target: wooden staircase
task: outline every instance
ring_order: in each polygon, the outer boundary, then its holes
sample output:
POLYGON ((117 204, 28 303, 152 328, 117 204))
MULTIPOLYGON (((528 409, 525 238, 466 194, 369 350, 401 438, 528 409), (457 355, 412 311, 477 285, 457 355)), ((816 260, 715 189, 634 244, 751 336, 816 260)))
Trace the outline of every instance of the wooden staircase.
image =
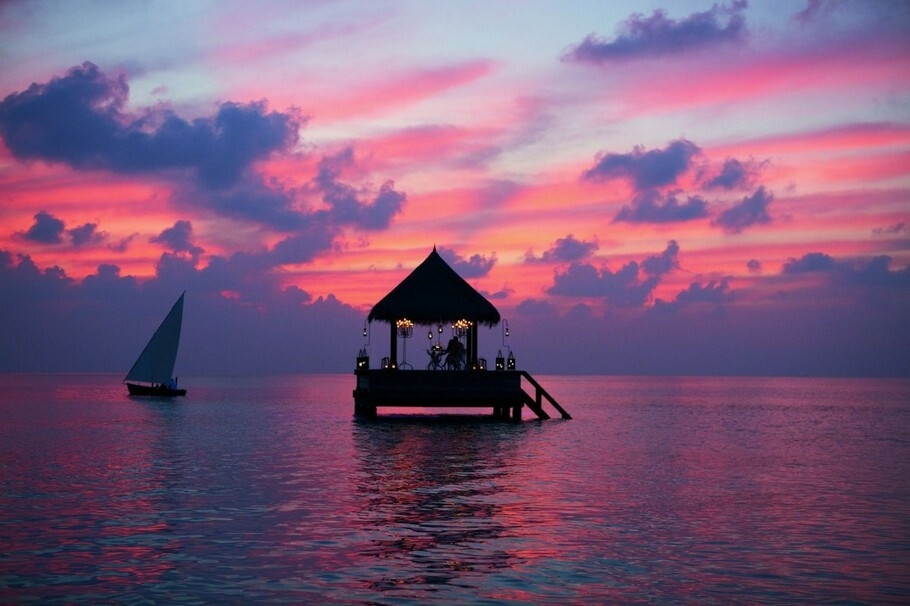
POLYGON ((525 405, 537 415, 541 419, 548 419, 552 417, 543 409, 543 400, 546 399, 560 414, 563 419, 570 419, 572 418, 566 410, 562 408, 554 398, 526 371, 518 371, 535 389, 535 395, 533 398, 522 388, 522 393, 525 405))

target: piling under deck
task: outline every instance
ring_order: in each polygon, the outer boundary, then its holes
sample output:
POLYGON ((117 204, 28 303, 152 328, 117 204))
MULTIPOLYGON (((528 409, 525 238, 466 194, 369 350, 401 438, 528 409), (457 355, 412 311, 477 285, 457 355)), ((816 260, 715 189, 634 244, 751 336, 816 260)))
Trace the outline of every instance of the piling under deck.
POLYGON ((466 408, 491 408, 495 417, 520 419, 523 406, 527 406, 540 418, 550 418, 542 407, 544 398, 552 404, 565 419, 571 418, 541 386, 525 371, 493 371, 435 370, 431 371, 411 370, 361 369, 355 371, 357 386, 353 393, 355 404, 355 414, 375 417, 377 407, 466 408), (535 397, 531 397, 522 387, 521 378, 526 378, 536 390, 535 397))

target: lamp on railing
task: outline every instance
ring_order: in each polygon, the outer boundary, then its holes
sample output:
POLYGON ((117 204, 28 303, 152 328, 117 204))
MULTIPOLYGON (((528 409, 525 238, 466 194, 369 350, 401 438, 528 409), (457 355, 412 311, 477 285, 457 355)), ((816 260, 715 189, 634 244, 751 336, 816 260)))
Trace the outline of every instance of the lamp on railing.
POLYGON ((369 369, 369 358, 367 352, 365 348, 361 348, 358 353, 357 362, 356 366, 357 370, 364 370, 369 369))
POLYGON ((498 371, 504 370, 505 366, 505 358, 504 358, 501 350, 498 350, 497 355, 495 359, 495 369, 498 371))
POLYGON ((507 369, 510 370, 515 370, 516 366, 516 361, 513 353, 510 351, 508 356, 507 363, 507 369))

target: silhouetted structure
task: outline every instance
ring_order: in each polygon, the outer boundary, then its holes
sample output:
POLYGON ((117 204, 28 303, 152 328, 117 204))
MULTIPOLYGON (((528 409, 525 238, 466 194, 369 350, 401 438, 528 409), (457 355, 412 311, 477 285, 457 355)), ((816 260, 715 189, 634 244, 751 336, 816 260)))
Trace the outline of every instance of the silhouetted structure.
POLYGON ((486 371, 486 360, 478 356, 478 325, 494 326, 500 322, 500 315, 496 308, 462 278, 443 260, 434 247, 431 253, 419 266, 372 308, 367 320, 388 322, 390 326, 389 356, 382 359, 381 369, 370 369, 365 349, 358 355, 356 372, 357 385, 354 391, 355 414, 374 416, 378 406, 417 407, 491 407, 496 417, 520 419, 522 407, 526 405, 541 418, 550 418, 542 408, 544 398, 566 419, 571 418, 529 373, 514 369, 514 358, 510 355, 508 371, 498 362, 496 371, 486 371), (429 326, 431 338, 435 327, 440 335, 445 325, 450 325, 454 334, 465 339, 465 359, 463 365, 439 364, 438 349, 431 354, 430 370, 403 370, 411 367, 398 361, 398 339, 411 337, 414 325, 429 326), (522 376, 534 387, 535 396, 531 397, 521 386, 522 376))

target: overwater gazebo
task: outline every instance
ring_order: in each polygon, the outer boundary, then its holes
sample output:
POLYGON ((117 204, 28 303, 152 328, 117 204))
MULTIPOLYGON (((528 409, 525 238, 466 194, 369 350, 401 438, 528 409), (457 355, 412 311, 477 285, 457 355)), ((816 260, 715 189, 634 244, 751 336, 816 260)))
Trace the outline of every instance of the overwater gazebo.
POLYGON ((571 418, 529 373, 497 364, 495 371, 487 371, 485 361, 478 356, 478 325, 495 326, 502 320, 496 308, 447 264, 434 248, 428 257, 370 310, 367 320, 385 322, 390 326, 389 355, 383 358, 379 369, 371 369, 368 356, 362 351, 356 364, 357 386, 354 392, 355 414, 375 416, 377 406, 436 407, 491 407, 496 417, 520 419, 522 406, 527 405, 541 418, 550 418, 542 407, 544 398, 550 402, 564 418, 571 418), (398 339, 411 336, 414 326, 427 326, 432 337, 434 328, 441 333, 444 326, 451 326, 454 333, 464 338, 465 357, 462 364, 433 365, 426 370, 404 370, 410 366, 398 363, 398 339), (535 388, 535 397, 531 397, 520 385, 523 377, 535 388))
POLYGON ((397 368, 397 337, 401 329, 413 325, 437 327, 451 324, 466 333, 466 366, 476 369, 479 362, 477 352, 478 325, 494 326, 500 322, 500 315, 496 308, 450 267, 442 258, 434 247, 428 257, 419 265, 408 276, 373 307, 368 316, 368 322, 378 320, 390 323, 390 347, 389 364, 397 368))

